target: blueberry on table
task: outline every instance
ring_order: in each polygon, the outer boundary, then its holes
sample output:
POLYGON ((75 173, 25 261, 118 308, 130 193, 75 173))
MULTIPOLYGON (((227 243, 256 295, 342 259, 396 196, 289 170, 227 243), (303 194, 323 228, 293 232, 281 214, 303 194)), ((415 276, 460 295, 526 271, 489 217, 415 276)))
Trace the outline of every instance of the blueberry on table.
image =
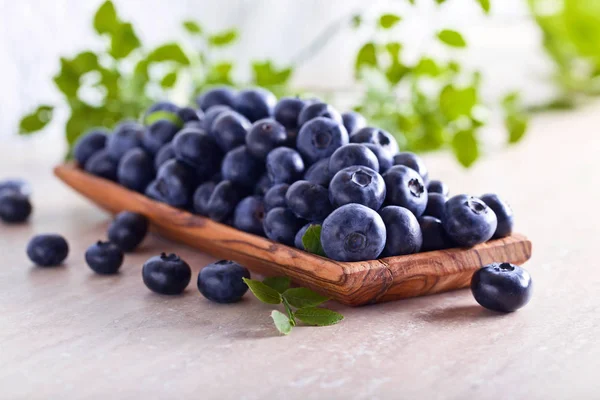
POLYGON ((30 241, 27 247, 27 254, 30 260, 35 264, 42 267, 57 266, 62 264, 67 257, 69 252, 69 247, 67 241, 62 236, 55 234, 43 234, 34 236, 30 241))
POLYGON ((309 227, 313 225, 313 223, 309 223, 305 225, 296 233, 294 241, 294 246, 299 249, 304 251, 305 249, 303 242, 303 238, 305 234, 309 227))
POLYGON ((157 293, 167 295, 173 295, 182 293, 188 285, 191 279, 191 267, 176 254, 169 254, 163 253, 159 256, 156 256, 151 258, 144 263, 142 270, 142 275, 144 283, 150 290, 157 293))
POLYGON ((215 106, 226 106, 233 107, 236 95, 234 89, 226 86, 221 86, 210 89, 204 92, 196 98, 196 102, 199 108, 205 112, 211 108, 215 106))
POLYGON ((514 218, 512 209, 508 203, 495 194, 485 194, 479 198, 490 207, 497 217, 497 228, 492 238, 500 238, 508 236, 512 234, 514 223, 514 218))
POLYGON ((439 180, 432 180, 428 182, 427 188, 429 193, 437 193, 441 194, 447 197, 449 193, 449 189, 447 185, 443 182, 439 180))
POLYGON ((366 147, 374 153, 379 163, 379 168, 378 172, 382 174, 386 172, 390 168, 394 165, 393 162, 393 158, 392 153, 380 146, 375 144, 369 143, 362 143, 362 145, 366 147))
POLYGON ((250 153, 247 146, 241 145, 227 153, 222 161, 221 170, 222 179, 231 181, 241 186, 250 187, 254 187, 264 172, 264 163, 250 153))
POLYGON ((142 144, 145 150, 154 155, 166 144, 172 141, 174 137, 178 132, 180 128, 172 122, 168 120, 158 120, 150 125, 144 132, 142 136, 142 144))
POLYGON ((280 147, 271 151, 268 155, 266 161, 266 166, 268 175, 274 184, 283 183, 292 183, 297 180, 303 175, 305 168, 304 162, 300 154, 295 150, 285 147, 280 147))
POLYGON ((231 107, 223 105, 217 105, 212 107, 205 112, 203 120, 201 124, 203 129, 207 132, 212 134, 212 126, 215 120, 224 112, 229 111, 234 111, 231 107))
POLYGON ((354 203, 360 204, 375 210, 379 210, 383 203, 386 197, 386 186, 382 176, 372 169, 364 166, 351 166, 339 171, 333 178, 329 187, 329 197, 332 204, 336 208, 347 204, 354 203))
POLYGON ((117 273, 123 262, 124 258, 123 252, 115 243, 99 241, 88 248, 85 254, 85 260, 89 267, 95 272, 99 274, 113 274, 117 273))
POLYGON ((125 187, 138 192, 143 193, 155 176, 154 162, 151 156, 149 155, 143 150, 138 147, 127 152, 121 159, 118 166, 117 175, 118 182, 125 187))
POLYGON ((427 207, 428 195, 422 177, 414 170, 408 167, 401 165, 397 165, 390 168, 383 176, 386 185, 387 191, 386 201, 388 205, 394 205, 404 207, 410 210, 417 217, 421 216, 427 207))
POLYGON ((353 143, 374 144, 388 151, 391 155, 395 155, 398 151, 398 145, 396 139, 388 132, 379 128, 369 127, 365 127, 353 132, 350 136, 350 142, 353 143))
MULTIPOLYGON (((254 194, 260 196, 264 196, 266 193, 273 185, 272 181, 267 172, 264 172, 260 178, 259 179, 254 188, 254 194)), ((260 167, 264 170, 264 164, 260 167)))
POLYGON ((208 265, 200 270, 197 283, 198 288, 201 294, 209 300, 219 303, 232 303, 240 301, 243 296, 247 291, 248 287, 242 278, 250 279, 250 272, 244 267, 234 261, 222 260, 208 265))
POLYGON ((275 148, 285 145, 288 139, 286 128, 275 120, 270 118, 266 118, 255 122, 249 130, 245 140, 249 152, 255 157, 261 160, 265 160, 269 152, 275 148))
POLYGON ((156 171, 167 161, 175 158, 175 154, 173 144, 172 142, 166 144, 160 149, 156 155, 154 161, 154 165, 156 171))
POLYGON ((97 152, 91 156, 85 165, 85 171, 91 174, 108 180, 115 181, 117 180, 118 160, 112 157, 106 148, 97 152))
POLYGON ((138 247, 147 235, 149 225, 148 220, 145 216, 133 212, 125 211, 120 213, 119 213, 109 227, 108 232, 108 236, 109 240, 120 248, 123 252, 130 252, 138 247))
POLYGON ((240 91, 235 98, 233 108, 252 122, 254 122, 260 119, 271 117, 273 113, 277 100, 274 94, 263 88, 254 88, 240 91))
POLYGON ((274 119, 282 125, 288 130, 296 130, 298 127, 298 117, 305 105, 305 101, 294 97, 284 97, 279 100, 274 109, 273 114, 274 119))
POLYGON ((421 250, 423 252, 446 249, 454 246, 448 237, 443 227, 441 220, 431 216, 422 216, 418 219, 421 230, 423 240, 421 250))
POLYGON ((310 102, 305 105, 299 114, 297 123, 298 127, 301 127, 309 121, 319 117, 331 119, 343 125, 342 117, 338 111, 330 105, 323 102, 310 102))
POLYGON ((477 302, 482 306, 488 309, 501 312, 512 312, 526 305, 530 300, 532 293, 532 280, 529 273, 521 267, 507 263, 494 263, 485 266, 478 270, 474 273, 471 282, 471 290, 477 302))
POLYGON ((179 109, 177 115, 183 122, 185 124, 193 122, 196 123, 201 123, 203 119, 203 115, 202 111, 199 111, 191 107, 184 107, 179 109))
POLYGON ((494 212, 484 202, 477 198, 465 195, 458 195, 453 197, 446 202, 445 217, 442 222, 445 230, 451 240, 461 246, 470 247, 488 241, 493 235, 497 226, 497 218, 494 212))
POLYGON ((351 135, 355 131, 362 128, 366 126, 366 119, 360 114, 353 111, 342 113, 342 118, 343 124, 347 131, 351 135))
POLYGON ((21 194, 25 196, 30 196, 32 192, 31 186, 25 180, 16 178, 10 178, 12 179, 7 179, 0 181, 0 194, 3 192, 16 192, 21 194))
MULTIPOLYGON (((195 185, 197 179, 192 170, 189 166, 177 160, 169 160, 161 166, 157 174, 156 180, 147 188, 146 193, 149 193, 150 188, 157 194, 156 199, 166 203, 174 207, 184 208, 190 205, 195 185)), ((150 197, 154 197, 152 193, 150 197)))
POLYGON ((316 162, 310 166, 304 175, 304 179, 313 183, 318 184, 326 188, 330 186, 329 185, 333 175, 329 171, 329 162, 330 158, 325 158, 316 162))
POLYGON ((386 227, 387 237, 385 247, 382 255, 386 257, 413 254, 420 251, 423 243, 423 238, 420 225, 417 219, 412 212, 405 208, 396 206, 386 206, 379 213, 386 227))
POLYGON ((240 114, 234 111, 225 111, 216 118, 212 125, 210 133, 216 139, 217 143, 225 153, 237 147, 246 143, 246 138, 247 132, 251 127, 250 121, 240 114))
POLYGON ((359 204, 347 204, 333 211, 325 220, 322 225, 321 240, 324 251, 327 257, 339 261, 361 261, 377 259, 384 249, 386 242, 386 227, 380 215, 372 209, 359 204))
POLYGON ((297 148, 307 162, 311 164, 321 159, 329 157, 339 148, 349 142, 347 131, 340 122, 327 118, 321 117, 317 117, 304 124, 300 129, 297 139, 297 148))
POLYGON ((231 181, 225 180, 216 185, 209 199, 206 207, 208 216, 213 220, 219 222, 225 222, 232 216, 238 204, 245 194, 245 190, 231 181))
POLYGON ((235 209, 233 220, 233 226, 237 229, 246 232, 262 236, 264 235, 263 221, 265 216, 265 211, 263 198, 259 196, 250 196, 241 200, 235 209))
POLYGON ((371 150, 361 144, 351 143, 338 148, 331 156, 329 163, 329 173, 333 176, 342 169, 352 166, 365 166, 370 168, 375 171, 379 171, 379 163, 377 158, 371 150))
POLYGON ((136 122, 130 121, 126 121, 119 124, 115 129, 113 133, 109 135, 106 145, 106 149, 112 158, 117 161, 128 151, 134 148, 142 146, 142 137, 146 128, 142 125, 136 122))
POLYGON ((321 221, 327 217, 333 209, 329 199, 329 191, 325 188, 317 184, 307 181, 300 180, 292 184, 287 191, 286 196, 286 203, 289 209, 298 217, 311 221, 321 221))
POLYGON ((290 185, 281 183, 273 185, 266 193, 264 197, 264 207, 267 212, 274 208, 281 207, 286 207, 287 203, 285 197, 290 185))
POLYGON ((0 192, 0 220, 6 223, 23 223, 28 219, 32 211, 32 206, 28 196, 16 191, 6 190, 0 192))
POLYGON ((190 128, 185 128, 176 135, 173 141, 173 146, 176 158, 191 167, 198 177, 202 177, 207 179, 219 171, 221 162, 223 157, 223 152, 211 135, 202 130, 190 128))
POLYGON ((291 246, 294 246, 295 236, 298 231, 306 222, 306 221, 298 217, 289 209, 282 207, 278 207, 270 210, 266 215, 263 224, 265 235, 271 240, 291 246))
POLYGON ((445 196, 439 193, 434 193, 428 192, 427 197, 428 199, 426 208, 423 215, 432 216, 443 221, 445 213, 445 206, 447 199, 445 196))
POLYGON ((415 154, 410 152, 401 152, 393 156, 394 161, 394 165, 403 165, 410 168, 414 170, 422 177, 425 182, 428 182, 428 172, 427 168, 425 164, 421 158, 415 154))
POLYGON ((212 181, 208 181, 198 186, 194 193, 193 198, 193 208, 195 213, 204 216, 208 216, 208 204, 211 196, 217 184, 217 183, 212 181))
POLYGON ((88 132, 79 138, 76 142, 73 151, 73 157, 82 168, 85 165, 92 155, 105 148, 108 137, 106 130, 93 130, 88 132))

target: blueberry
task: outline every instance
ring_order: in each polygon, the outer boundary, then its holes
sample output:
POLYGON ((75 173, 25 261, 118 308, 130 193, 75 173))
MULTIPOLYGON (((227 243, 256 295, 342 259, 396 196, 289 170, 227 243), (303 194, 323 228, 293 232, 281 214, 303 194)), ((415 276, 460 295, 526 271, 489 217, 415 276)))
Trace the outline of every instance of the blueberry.
POLYGON ((309 223, 305 225, 296 233, 294 241, 294 246, 299 249, 301 250, 305 250, 305 248, 302 239, 306 232, 310 226, 314 225, 313 223, 309 223))
POLYGON ((93 130, 81 136, 76 142, 73 151, 73 155, 78 164, 83 167, 92 155, 105 148, 108 137, 105 130, 93 130))
POLYGON ((383 148, 393 155, 398 152, 398 145, 396 139, 388 132, 379 128, 369 127, 364 127, 353 132, 350 137, 350 143, 370 143, 375 144, 383 148))
POLYGON ((403 165, 410 168, 414 170, 422 177, 425 182, 428 182, 428 171, 426 166, 422 159, 414 153, 406 152, 402 152, 394 155, 394 165, 403 165))
POLYGON ((260 196, 264 196, 269 189, 273 186, 273 184, 270 178, 266 172, 259 178, 259 179, 254 189, 254 194, 260 196))
POLYGON ((211 128, 211 132, 218 144, 224 152, 229 151, 238 146, 245 144, 247 132, 251 126, 250 122, 242 115, 234 111, 225 111, 218 116, 213 123, 211 128))
POLYGON ((362 145, 366 147, 374 153, 379 163, 379 173, 383 174, 390 168, 393 166, 393 156, 386 150, 382 147, 378 145, 370 143, 363 143, 362 145))
POLYGON ((417 217, 421 216, 425 210, 428 198, 427 192, 422 178, 416 171, 408 167, 401 165, 397 165, 390 168, 383 176, 387 190, 387 194, 386 201, 388 205, 394 205, 404 207, 410 210, 417 217))
POLYGON ((386 186, 382 176, 372 169, 364 166, 352 166, 339 171, 333 178, 329 187, 329 194, 330 200, 334 207, 340 207, 346 204, 355 203, 360 204, 375 210, 379 210, 383 203, 386 197, 386 186))
POLYGON ((240 91, 236 97, 234 103, 234 109, 252 122, 254 122, 260 119, 267 118, 273 115, 274 108, 277 102, 275 95, 269 91, 263 88, 254 88, 240 91))
POLYGON ((313 183, 318 184, 326 188, 329 186, 332 176, 329 171, 329 162, 330 158, 324 158, 311 165, 304 175, 304 179, 313 183))
POLYGON ((224 158, 221 167, 221 171, 222 179, 229 180, 241 186, 250 187, 254 186, 261 177, 264 171, 264 163, 252 156, 248 150, 247 146, 243 145, 228 152, 224 158))
POLYGON ((379 171, 379 163, 377 158, 374 153, 365 146, 360 144, 352 143, 343 146, 337 149, 330 158, 328 171, 333 177, 339 171, 347 167, 354 166, 365 166, 370 168, 375 171, 379 171))
POLYGON ((270 210, 266 215, 263 224, 265 235, 271 240, 291 246, 295 245, 294 244, 296 232, 307 222, 297 217, 290 209, 282 207, 277 207, 270 210))
POLYGON ((138 192, 143 193, 155 176, 154 163, 152 157, 148 155, 145 151, 139 148, 129 150, 120 160, 117 172, 118 182, 125 187, 138 192))
POLYGON ((197 176, 206 179, 213 175, 220 169, 220 165, 223 157, 223 153, 213 137, 202 130, 187 128, 179 132, 175 137, 173 143, 176 158, 186 164, 193 168, 197 176))
POLYGON ((97 152, 89 158, 85 166, 85 170, 89 173, 96 176, 113 181, 117 181, 118 161, 112 157, 106 148, 97 152))
POLYGON ((222 113, 228 111, 232 111, 232 107, 221 105, 215 105, 205 112, 204 117, 202 122, 202 126, 205 131, 211 133, 213 123, 222 113))
POLYGON ((333 210, 329 198, 329 191, 325 188, 317 184, 301 180, 292 184, 287 191, 286 196, 286 203, 289 209, 299 217, 311 221, 322 221, 333 210))
POLYGON ((242 279, 245 278, 250 279, 250 272, 244 267, 233 261, 221 260, 206 266, 199 272, 197 284, 200 293, 209 300, 219 303, 232 303, 240 301, 249 288, 242 279))
POLYGON ((439 193, 429 193, 428 191, 427 197, 428 199, 426 208, 423 215, 432 216, 441 220, 444 220, 445 210, 445 206, 447 199, 445 196, 439 193))
POLYGON ((24 180, 16 178, 7 179, 0 181, 0 193, 9 191, 10 192, 16 192, 21 194, 25 196, 30 196, 32 192, 31 186, 24 180))
POLYGON ((281 183, 292 183, 301 177, 304 171, 304 163, 299 153, 292 149, 285 147, 280 147, 271 151, 267 156, 266 163, 267 172, 271 180, 274 184, 281 183))
POLYGON ((196 102, 198 106, 201 110, 206 111, 212 107, 220 105, 226 106, 233 107, 235 100, 236 95, 234 90, 229 87, 224 86, 207 90, 197 97, 196 102))
POLYGON ((352 111, 348 112, 342 114, 342 118, 343 124, 347 131, 351 135, 355 131, 362 128, 366 126, 366 119, 360 114, 356 112, 352 111))
POLYGON ((34 236, 30 241, 27 247, 27 254, 30 260, 36 265, 45 267, 61 265, 67 257, 69 252, 69 247, 67 241, 62 236, 55 234, 44 234, 34 236))
POLYGON ((160 111, 176 114, 180 110, 179 106, 178 106, 171 102, 167 101, 160 101, 155 103, 148 108, 144 114, 144 120, 153 113, 160 111))
POLYGON ((218 222, 224 222, 231 216, 232 216, 236 207, 245 194, 243 190, 232 182, 225 179, 216 185, 211 195, 207 204, 207 213, 210 218, 218 222))
POLYGON ((135 212, 124 211, 117 215, 109 227, 108 232, 108 236, 109 240, 120 248, 123 252, 130 252, 134 250, 139 246, 146 236, 148 231, 149 225, 148 219, 144 216, 135 212))
POLYGON ((503 238, 512 234, 514 222, 513 212, 509 204, 495 194, 485 194, 479 198, 489 207, 490 207, 497 217, 497 227, 493 236, 493 238, 503 238))
POLYGON ((264 197, 264 205, 267 212, 274 208, 279 207, 286 207, 286 201, 285 197, 287 192, 289 188, 288 184, 279 183, 272 186, 266 193, 264 197))
POLYGON ((142 269, 142 273, 144 284, 152 291, 160 294, 173 295, 182 293, 188 285, 191 279, 191 268, 187 263, 174 254, 167 255, 166 253, 151 258, 145 262, 142 269))
POLYGON ((163 146, 158 152, 154 160, 154 167, 157 171, 165 162, 175 158, 175 153, 173 143, 168 143, 163 146))
POLYGON ((249 130, 245 140, 249 151, 253 156, 259 159, 264 160, 270 151, 278 147, 285 145, 288 139, 285 127, 273 119, 267 118, 255 122, 249 130))
POLYGON ((421 228, 423 243, 420 251, 424 252, 444 249, 453 247, 452 243, 445 232, 441 220, 431 216, 422 216, 418 220, 421 228))
POLYGON ((329 157, 340 147, 348 143, 348 133, 341 123, 334 120, 322 117, 317 117, 304 124, 298 133, 297 142, 297 146, 298 150, 309 164, 311 164, 321 159, 329 157))
POLYGON ((273 113, 275 120, 285 127, 288 130, 297 130, 298 126, 298 117, 300 113, 305 105, 305 101, 298 98, 288 97, 284 97, 279 100, 274 109, 273 113))
POLYGON ((106 149, 112 158, 118 161, 125 153, 133 148, 140 147, 142 146, 142 137, 146 128, 142 125, 132 121, 125 121, 118 125, 113 133, 108 138, 106 145, 106 149))
POLYGON ((29 197, 19 192, 9 190, 0 191, 0 220, 6 223, 21 223, 26 221, 29 217, 32 211, 32 206, 30 202, 29 197))
POLYGON ((264 202, 262 197, 258 196, 250 196, 243 199, 237 206, 234 213, 233 226, 237 229, 250 233, 258 235, 264 235, 263 222, 265 215, 264 202))
POLYGON ((427 186, 428 192, 429 193, 439 193, 447 197, 449 193, 449 189, 447 185, 441 181, 437 180, 430 180, 427 186))
POLYGON ((202 122, 202 112, 190 107, 184 107, 179 109, 177 113, 178 117, 184 122, 184 124, 192 122, 196 122, 198 123, 202 122))
POLYGON ((98 242, 88 248, 85 254, 85 260, 89 267, 95 272, 99 274, 116 274, 123 262, 124 257, 123 252, 115 243, 98 241, 98 242))
POLYGON ((194 193, 193 198, 193 208, 195 212, 200 215, 208 216, 208 203, 213 192, 217 184, 212 181, 208 181, 198 186, 194 193))
POLYGON ((445 230, 451 240, 462 246, 469 247, 485 242, 493 236, 497 226, 497 218, 492 209, 479 199, 465 195, 458 195, 453 197, 446 202, 445 214, 445 218, 442 222, 445 230))
POLYGON ((325 220, 322 225, 321 240, 324 251, 327 257, 339 261, 360 261, 377 259, 385 247, 386 239, 386 227, 380 215, 372 209, 359 204, 347 204, 333 211, 325 220))
POLYGON ((149 183, 144 193, 145 196, 151 199, 164 203, 166 203, 166 201, 158 190, 157 184, 157 180, 156 179, 149 183))
MULTIPOLYGON (((178 160, 169 160, 161 166, 157 174, 157 177, 152 188, 158 195, 157 197, 151 196, 174 207, 184 208, 190 204, 196 179, 190 167, 178 160)), ((147 187, 150 188, 152 184, 147 187)))
POLYGON ((530 300, 532 293, 532 280, 529 273, 521 267, 507 263, 494 263, 485 266, 478 270, 474 273, 471 282, 471 290, 477 302, 482 306, 488 309, 501 312, 512 312, 526 305, 530 300))
POLYGON ((411 211, 403 207, 393 206, 386 206, 379 213, 383 220, 386 227, 387 237, 383 255, 387 257, 411 254, 416 253, 420 251, 423 243, 423 238, 420 226, 418 220, 411 211))
POLYGON ((297 123, 298 127, 301 127, 309 121, 319 117, 331 119, 343 125, 342 117, 338 111, 334 109, 331 105, 321 102, 311 102, 306 104, 299 114, 297 123))
POLYGON ((174 137, 179 131, 179 127, 170 121, 166 120, 158 120, 149 126, 142 136, 142 145, 150 154, 154 155, 166 144, 172 141, 174 137))
POLYGON ((205 130, 204 123, 203 119, 202 121, 191 121, 184 123, 182 129, 189 128, 191 128, 197 130, 205 130))

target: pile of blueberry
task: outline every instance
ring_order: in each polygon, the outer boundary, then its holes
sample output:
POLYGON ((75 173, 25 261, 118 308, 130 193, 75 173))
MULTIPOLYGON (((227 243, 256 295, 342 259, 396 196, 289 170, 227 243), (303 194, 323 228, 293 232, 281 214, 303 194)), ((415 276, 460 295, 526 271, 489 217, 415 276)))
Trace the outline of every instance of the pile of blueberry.
POLYGON ((360 261, 460 246, 468 247, 511 234, 514 215, 506 202, 492 194, 476 197, 458 195, 448 199, 448 188, 443 182, 429 179, 428 171, 421 158, 411 152, 399 152, 398 144, 391 134, 375 127, 369 127, 362 116, 355 112, 341 113, 322 101, 287 97, 277 100, 271 92, 258 88, 236 92, 229 88, 221 87, 206 91, 197 98, 198 109, 182 108, 168 102, 155 103, 144 115, 145 124, 129 121, 121 123, 111 134, 98 130, 86 134, 77 142, 74 152, 75 160, 89 173, 108 179, 160 201, 287 245, 303 248, 302 236, 311 224, 321 225, 321 244, 327 257, 341 261, 360 261))

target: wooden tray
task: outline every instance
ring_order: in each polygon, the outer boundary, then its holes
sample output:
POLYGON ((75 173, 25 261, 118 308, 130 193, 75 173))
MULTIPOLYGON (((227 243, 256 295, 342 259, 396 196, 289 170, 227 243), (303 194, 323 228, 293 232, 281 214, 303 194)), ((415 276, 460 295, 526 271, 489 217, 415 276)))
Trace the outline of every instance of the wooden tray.
POLYGON ((234 260, 263 275, 288 276, 295 282, 347 305, 356 306, 430 294, 468 287, 474 271, 483 265, 493 262, 509 262, 520 265, 531 257, 531 242, 523 235, 515 234, 506 238, 492 241, 467 249, 459 248, 359 262, 338 262, 321 257, 262 238, 152 200, 110 181, 93 176, 68 164, 56 167, 54 171, 59 178, 74 189, 101 207, 113 213, 124 211, 138 212, 148 217, 155 231, 166 237, 199 249, 215 257, 234 260))

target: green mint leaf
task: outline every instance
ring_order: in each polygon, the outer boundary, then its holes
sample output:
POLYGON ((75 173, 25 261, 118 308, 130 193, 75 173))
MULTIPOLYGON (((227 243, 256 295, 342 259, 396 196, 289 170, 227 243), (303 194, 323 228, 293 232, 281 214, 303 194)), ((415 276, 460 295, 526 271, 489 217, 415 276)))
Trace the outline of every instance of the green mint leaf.
POLYGON ((253 62, 252 66, 254 78, 254 82, 256 85, 266 87, 286 84, 289 80, 293 70, 290 68, 277 69, 270 60, 262 62, 253 62))
POLYGON ((386 78, 391 85, 397 85, 411 70, 399 62, 394 62, 386 69, 385 74, 386 78))
POLYGON ((169 61, 177 63, 183 65, 189 65, 190 61, 182 49, 178 44, 174 43, 167 43, 156 48, 148 55, 147 59, 149 63, 156 62, 165 62, 169 61))
POLYGON ((174 87, 177 80, 178 75, 177 71, 173 71, 168 73, 162 78, 160 83, 163 88, 168 89, 174 87))
POLYGON ((234 42, 238 37, 238 33, 236 29, 232 29, 221 32, 214 35, 209 36, 208 40, 210 44, 218 47, 225 46, 234 42))
POLYGON ((187 20, 183 22, 183 26, 185 30, 192 34, 198 35, 202 34, 203 31, 201 27, 197 22, 191 20, 187 20))
POLYGON ((298 308, 315 307, 329 300, 330 299, 326 297, 314 292, 307 288, 292 288, 286 290, 282 295, 285 300, 293 307, 298 308))
POLYGON ((305 251, 324 257, 326 256, 321 243, 321 232, 322 228, 321 225, 315 224, 309 227, 302 237, 302 241, 305 251))
POLYGON ((117 60, 125 58, 135 50, 141 46, 141 42, 135 32, 131 23, 121 23, 111 34, 111 42, 110 55, 117 60))
POLYGON ((379 26, 383 28, 384 29, 389 29, 396 25, 397 23, 401 21, 401 17, 397 15, 393 14, 384 14, 380 16, 379 21, 379 26))
POLYGON ((281 304, 282 300, 281 294, 276 290, 259 281, 243 278, 243 280, 247 285, 255 296, 261 301, 268 304, 281 304))
POLYGON ((426 76, 430 76, 434 77, 440 75, 440 68, 436 62, 436 61, 432 59, 427 57, 422 57, 413 69, 413 73, 417 75, 426 76))
POLYGON ((291 279, 289 277, 285 276, 281 276, 277 277, 268 277, 263 280, 263 283, 268 286, 274 289, 280 293, 282 293, 286 291, 289 287, 291 283, 291 279))
POLYGON ((168 111, 160 110, 161 111, 156 111, 146 116, 145 117, 143 122, 147 127, 158 121, 163 120, 167 120, 181 128, 184 124, 183 120, 176 114, 168 111))
POLYGON ((491 3, 490 5, 490 0, 476 0, 479 4, 485 13, 488 14, 490 13, 491 3))
POLYGON ((358 72, 364 67, 367 66, 376 67, 378 62, 377 60, 376 49, 374 43, 370 42, 363 45, 359 51, 356 58, 355 65, 355 72, 358 76, 358 72))
POLYGON ((469 116, 473 108, 477 103, 477 91, 475 87, 457 88, 452 85, 447 85, 441 90, 439 98, 439 105, 442 112, 448 119, 452 121, 462 116, 469 116))
POLYGON ((75 99, 80 86, 80 80, 82 76, 91 71, 99 69, 98 57, 93 52, 86 51, 76 55, 73 59, 69 59, 61 57, 60 61, 61 67, 57 75, 54 76, 53 80, 60 91, 69 99, 75 99))
POLYGON ((447 45, 453 47, 462 48, 467 46, 466 42, 460 33, 456 31, 446 29, 441 31, 437 35, 438 39, 447 45))
POLYGON ((327 326, 336 324, 345 318, 341 314, 334 311, 322 308, 304 308, 296 311, 294 314, 295 317, 306 324, 314 326, 327 326))
POLYGON ((475 136, 475 132, 472 130, 463 130, 465 131, 460 131, 455 134, 452 140, 452 148, 455 155, 459 162, 465 167, 469 167, 476 161, 479 156, 479 144, 475 136))
POLYGON ((522 115, 507 115, 505 119, 505 126, 509 134, 508 140, 509 144, 513 144, 519 142, 524 136, 527 130, 528 126, 528 120, 526 116, 522 115))
POLYGON ((286 335, 290 333, 292 329, 292 325, 288 316, 277 310, 273 310, 271 314, 271 318, 272 318, 276 327, 281 334, 286 335))
POLYGON ((42 129, 52 120, 54 107, 49 105, 40 105, 33 112, 22 117, 19 126, 19 135, 28 135, 36 132, 42 129))
POLYGON ((94 28, 98 34, 102 34, 115 32, 117 30, 120 23, 113 3, 109 0, 107 0, 99 7, 94 17, 93 24, 94 28))
POLYGON ((213 85, 220 84, 227 84, 229 85, 233 83, 231 77, 231 72, 233 68, 233 64, 229 62, 221 62, 213 65, 210 69, 206 78, 206 82, 213 85))

